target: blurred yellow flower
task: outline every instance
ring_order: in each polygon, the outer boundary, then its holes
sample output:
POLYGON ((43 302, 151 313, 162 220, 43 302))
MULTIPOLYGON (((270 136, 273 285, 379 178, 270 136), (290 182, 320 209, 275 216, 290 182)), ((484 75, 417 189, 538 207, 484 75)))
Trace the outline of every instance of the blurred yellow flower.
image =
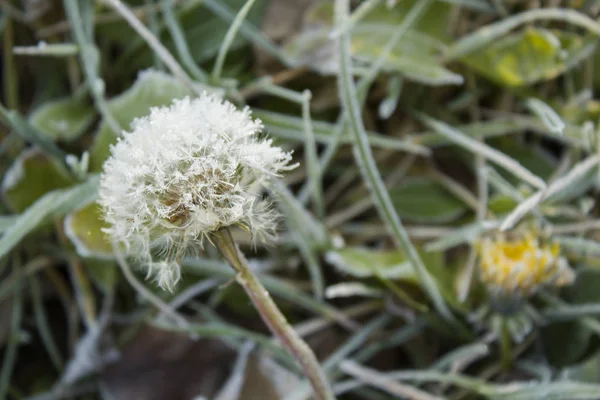
POLYGON ((476 244, 479 259, 480 277, 482 281, 493 294, 498 295, 525 297, 532 294, 543 285, 562 286, 570 283, 574 280, 574 275, 565 258, 560 256, 560 248, 558 243, 542 243, 532 231, 529 231, 515 239, 508 239, 502 235, 483 239, 476 244))

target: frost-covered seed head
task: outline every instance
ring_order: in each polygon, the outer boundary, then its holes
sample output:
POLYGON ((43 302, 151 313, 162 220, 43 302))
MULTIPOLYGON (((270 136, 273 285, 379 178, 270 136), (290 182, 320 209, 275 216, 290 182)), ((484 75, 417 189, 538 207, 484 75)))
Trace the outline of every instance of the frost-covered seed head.
POLYGON ((148 266, 148 274, 154 276, 161 287, 171 290, 180 277, 178 262, 187 250, 202 243, 204 237, 222 228, 237 225, 251 232, 254 239, 264 241, 274 237, 278 215, 268 202, 258 196, 269 179, 296 166, 290 164, 292 154, 272 145, 271 140, 258 137, 263 127, 261 121, 251 118, 250 109, 237 110, 234 105, 214 95, 205 93, 198 98, 175 100, 171 106, 152 108, 149 115, 134 121, 130 132, 124 132, 122 138, 111 149, 111 157, 105 162, 99 190, 99 203, 110 226, 106 231, 114 241, 124 244, 128 253, 136 256, 148 266), (158 261, 152 258, 156 250, 162 251, 158 261))

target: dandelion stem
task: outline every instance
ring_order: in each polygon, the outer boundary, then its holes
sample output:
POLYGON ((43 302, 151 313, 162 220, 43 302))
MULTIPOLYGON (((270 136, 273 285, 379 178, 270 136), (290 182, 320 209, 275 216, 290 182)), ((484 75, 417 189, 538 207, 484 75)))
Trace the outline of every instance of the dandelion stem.
POLYGON ((504 370, 509 370, 512 363, 511 347, 511 337, 508 325, 508 320, 505 318, 503 316, 500 325, 500 335, 499 339, 500 343, 501 361, 504 370))
POLYGON ((293 329, 271 298, 267 291, 249 267, 245 258, 234 241, 228 228, 217 231, 211 238, 213 242, 223 257, 237 273, 236 279, 246 292, 252 301, 261 317, 272 332, 290 352, 301 366, 306 376, 310 381, 315 392, 315 398, 319 400, 331 400, 335 398, 324 373, 313 352, 293 329))

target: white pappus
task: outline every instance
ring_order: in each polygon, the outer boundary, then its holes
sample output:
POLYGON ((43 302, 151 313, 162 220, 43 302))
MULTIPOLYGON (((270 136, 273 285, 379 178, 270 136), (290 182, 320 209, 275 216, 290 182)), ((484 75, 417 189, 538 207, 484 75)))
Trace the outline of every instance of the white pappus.
POLYGON ((202 243, 203 239, 217 230, 234 225, 240 226, 249 231, 255 240, 267 241, 275 235, 277 214, 268 201, 259 197, 261 189, 271 178, 297 166, 290 164, 292 154, 272 145, 271 140, 260 136, 263 126, 260 120, 252 118, 249 108, 238 110, 233 104, 214 95, 203 93, 199 98, 175 100, 170 106, 152 108, 149 115, 135 120, 129 132, 124 132, 118 143, 111 147, 111 155, 105 163, 100 185, 98 202, 104 211, 104 217, 109 226, 105 231, 114 241, 123 244, 128 254, 133 255, 147 266, 149 276, 154 276, 160 287, 171 291, 180 278, 179 262, 186 252, 202 243))

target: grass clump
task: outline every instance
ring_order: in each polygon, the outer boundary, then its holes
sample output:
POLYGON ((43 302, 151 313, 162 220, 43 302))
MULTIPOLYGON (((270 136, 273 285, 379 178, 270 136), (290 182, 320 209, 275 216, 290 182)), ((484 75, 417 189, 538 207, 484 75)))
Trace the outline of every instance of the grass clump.
MULTIPOLYGON (((3 66, 1 119, 2 214, 0 218, 0 333, 3 361, 0 367, 0 398, 21 399, 79 398, 133 398, 290 399, 328 398, 351 399, 598 399, 600 391, 600 307, 599 216, 600 154, 597 62, 600 9, 591 2, 556 2, 415 0, 383 1, 184 0, 66 0, 2 3, 3 66), (126 190, 110 186, 112 207, 125 208, 134 195, 146 199, 129 217, 108 220, 97 202, 104 165, 114 149, 126 149, 123 133, 145 124, 165 106, 208 96, 264 131, 251 140, 226 116, 204 115, 177 148, 185 160, 171 162, 179 174, 151 178, 178 188, 167 196, 152 181, 135 182, 139 191, 120 201, 126 190), (131 251, 126 228, 112 244, 111 225, 136 227, 136 218, 149 212, 148 203, 158 206, 152 239, 160 240, 166 231, 189 232, 195 220, 213 228, 185 236, 185 251, 160 252, 181 242, 149 243, 131 251), (151 270, 171 292, 141 278, 148 269, 140 259, 167 259, 170 270, 151 270), (266 248, 255 244, 256 220, 268 212, 268 234, 279 232, 266 248), (208 220, 205 195, 232 215, 225 227, 208 220), (208 143, 199 139, 203 131, 216 137, 208 143), (200 140, 202 152, 185 145, 200 140), (212 168, 185 172, 195 164, 212 168), (186 172, 196 177, 185 185, 186 172), (282 165, 264 165, 272 158, 282 165), (263 146, 255 154, 248 146, 263 146)), ((156 147, 151 160, 181 158, 169 152, 184 123, 200 116, 186 115, 152 128, 152 142, 141 136, 137 142, 156 147)), ((146 160, 140 144, 118 155, 126 167, 110 170, 119 183, 140 172, 130 160, 146 160)))

